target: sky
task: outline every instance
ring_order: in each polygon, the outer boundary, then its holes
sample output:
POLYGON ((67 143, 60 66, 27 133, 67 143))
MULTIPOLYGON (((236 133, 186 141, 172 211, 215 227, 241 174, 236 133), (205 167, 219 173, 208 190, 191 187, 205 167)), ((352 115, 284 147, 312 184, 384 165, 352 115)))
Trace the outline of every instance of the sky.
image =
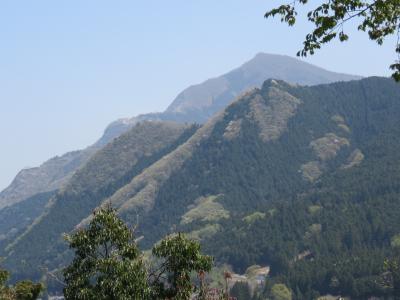
MULTIPOLYGON (((69 151, 83 148, 95 142, 109 123, 121 117, 131 117, 141 113, 163 111, 173 100, 179 92, 188 86, 225 73, 250 59, 258 52, 262 52, 294 56, 301 47, 304 36, 312 27, 306 22, 298 22, 297 26, 290 28, 276 20, 265 20, 263 16, 266 10, 283 2, 268 0, 184 0, 156 1, 114 0, 70 0, 66 1, 42 0, 3 0, 0 4, 0 190, 6 187, 22 168, 38 166, 47 159, 69 151)), ((394 39, 389 39, 381 48, 368 40, 365 34, 358 33, 349 25, 350 41, 344 44, 333 43, 305 60, 332 71, 363 75, 389 75, 388 66, 395 60, 394 39)))

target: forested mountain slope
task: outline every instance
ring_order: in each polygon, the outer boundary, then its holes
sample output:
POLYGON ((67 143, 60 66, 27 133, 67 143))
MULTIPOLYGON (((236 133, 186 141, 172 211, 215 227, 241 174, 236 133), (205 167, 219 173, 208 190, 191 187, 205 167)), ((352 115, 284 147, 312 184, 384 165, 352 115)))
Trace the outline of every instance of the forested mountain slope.
POLYGON ((98 152, 80 169, 76 172, 67 185, 51 198, 46 210, 40 218, 36 219, 32 226, 30 227, 12 243, 7 244, 6 252, 12 255, 7 263, 17 276, 22 273, 35 277, 40 270, 38 266, 45 266, 47 262, 51 263, 49 267, 53 267, 60 257, 60 251, 64 249, 62 234, 70 231, 84 218, 91 214, 94 208, 132 178, 183 142, 196 130, 196 126, 189 126, 168 122, 144 122, 138 124, 98 152))
POLYGON ((20 202, 37 194, 55 190, 67 182, 71 177, 74 171, 86 162, 89 158, 98 148, 94 147, 89 147, 88 149, 66 153, 60 157, 55 157, 48 160, 38 167, 21 170, 16 176, 10 185, 0 193, 0 209, 20 202))
POLYGON ((26 200, 4 208, 0 212, 0 257, 3 256, 3 252, 8 244, 12 242, 18 235, 22 234, 25 229, 39 216, 41 215, 45 208, 48 202, 55 192, 50 192, 40 193, 35 195, 31 197, 26 200))
POLYGON ((16 176, 12 182, 7 188, 0 192, 0 210, 5 207, 27 200, 35 195, 44 193, 58 189, 68 182, 73 175, 75 171, 85 164, 89 160, 91 156, 115 138, 119 136, 130 129, 136 122, 125 122, 119 121, 115 124, 111 124, 106 129, 102 137, 95 143, 87 148, 66 153, 66 154, 52 158, 37 167, 25 169, 21 170, 16 176))
POLYGON ((55 190, 66 184, 77 169, 86 163, 93 154, 116 137, 130 129, 136 122, 147 120, 170 121, 194 123, 204 123, 215 113, 225 108, 233 99, 246 90, 252 87, 259 87, 263 81, 269 78, 275 78, 284 80, 288 82, 310 85, 340 81, 359 79, 359 76, 355 76, 331 72, 287 56, 275 55, 261 53, 241 66, 219 77, 207 80, 203 83, 189 87, 180 93, 164 113, 151 113, 115 121, 107 127, 102 137, 93 145, 83 150, 73 151, 46 161, 41 166, 20 171, 11 184, 0 193, 0 208, 20 202, 36 194, 55 190))
MULTIPOLYGON (((311 299, 319 293, 338 293, 360 297, 385 294, 376 282, 383 271, 383 259, 390 256, 400 237, 400 117, 400 87, 391 80, 382 78, 368 78, 364 80, 306 87, 298 86, 275 80, 267 80, 261 88, 249 91, 199 129, 189 127, 169 146, 152 155, 141 159, 121 181, 122 172, 112 180, 119 183, 110 184, 110 174, 101 159, 93 160, 75 178, 57 197, 48 213, 9 249, 6 265, 17 271, 38 273, 38 266, 59 267, 69 259, 60 234, 84 223, 94 207, 111 201, 125 220, 132 224, 139 224, 135 235, 143 237, 139 245, 146 249, 172 231, 184 231, 201 240, 207 252, 215 256, 218 263, 230 263, 238 273, 255 263, 271 265, 273 280, 284 282, 294 291, 297 299, 311 299), (25 268, 19 265, 23 259, 25 268), (28 244, 31 251, 25 251, 28 244)), ((106 166, 118 165, 119 157, 123 157, 130 147, 118 147, 109 154, 106 166)), ((118 139, 102 151, 103 155, 113 148, 118 139)))

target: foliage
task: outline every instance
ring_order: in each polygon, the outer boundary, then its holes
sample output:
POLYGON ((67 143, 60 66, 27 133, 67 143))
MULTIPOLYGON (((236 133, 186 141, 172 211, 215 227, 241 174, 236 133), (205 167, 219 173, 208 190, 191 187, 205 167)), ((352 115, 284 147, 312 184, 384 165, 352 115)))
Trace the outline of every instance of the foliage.
MULTIPOLYGON (((260 139, 260 128, 251 116, 249 103, 252 99, 243 98, 227 108, 221 120, 216 123, 209 137, 197 145, 190 158, 161 186, 150 211, 131 211, 121 217, 132 224, 140 214, 140 222, 135 232, 139 236, 144 236, 139 245, 147 250, 172 231, 198 232, 206 228, 217 228, 202 237, 202 250, 215 257, 217 262, 230 264, 236 273, 243 273, 249 265, 271 266, 270 284, 284 284, 291 290, 293 299, 311 299, 328 294, 350 296, 356 299, 366 299, 370 297, 389 297, 392 290, 383 288, 378 283, 383 272, 384 258, 391 257, 396 249, 391 244, 400 232, 400 151, 400 86, 391 80, 380 78, 369 78, 359 81, 307 87, 292 86, 269 79, 257 93, 268 106, 270 88, 281 89, 302 101, 295 114, 287 121, 286 129, 277 140, 265 142, 260 139), (331 158, 321 162, 321 176, 312 183, 303 179, 300 171, 303 164, 319 159, 309 144, 330 133, 348 140, 350 145, 342 147, 331 158), (183 225, 182 218, 198 198, 219 195, 218 201, 229 214, 230 218, 206 220, 199 218, 183 225), (231 121, 241 119, 241 134, 229 141, 223 136, 231 121), (342 167, 357 148, 365 156, 360 164, 346 168, 342 167), (351 130, 344 132, 337 124, 348 126, 351 130), (257 212, 256 218, 245 219, 257 212)), ((84 193, 58 200, 45 222, 40 224, 19 244, 13 259, 23 259, 24 255, 41 256, 40 263, 47 259, 53 267, 65 262, 57 260, 65 248, 37 248, 38 241, 50 244, 46 239, 50 234, 57 246, 56 234, 71 228, 80 221, 80 217, 103 199, 109 191, 102 187, 103 193, 84 193), (66 216, 75 219, 64 228, 59 219, 66 216), (21 245, 31 248, 32 252, 25 255, 21 245)), ((29 260, 29 268, 35 267, 35 261, 29 260)))
POLYGON ((389 259, 385 259, 385 271, 388 273, 384 273, 383 278, 383 283, 385 287, 390 289, 392 291, 391 295, 395 297, 395 299, 400 299, 400 257, 397 253, 397 255, 389 259))
POLYGON ((400 248, 400 235, 398 234, 397 234, 391 238, 391 246, 394 248, 400 248))
MULTIPOLYGON (((357 28, 362 31, 367 32, 370 39, 376 41, 380 46, 386 37, 395 34, 400 35, 400 0, 337 0, 335 1, 324 1, 320 4, 308 12, 307 19, 315 25, 315 29, 306 36, 303 49, 297 53, 302 56, 311 55, 324 44, 336 38, 342 42, 347 41, 349 37, 344 30, 344 25, 351 20, 356 18, 360 19, 357 28)), ((298 14, 296 5, 304 5, 308 4, 309 0, 296 0, 288 4, 284 4, 267 12, 265 18, 281 15, 281 22, 286 22, 290 26, 294 26, 298 14)), ((394 71, 392 76, 396 81, 400 81, 400 40, 398 39, 396 44, 395 51, 398 55, 398 60, 389 67, 394 71)))
POLYGON ((46 192, 44 193, 40 193, 28 198, 25 200, 4 208, 0 209, 0 255, 3 255, 2 251, 4 251, 8 244, 13 241, 14 238, 23 233, 26 228, 33 223, 33 221, 43 213, 45 206, 49 201, 51 197, 56 193, 54 192, 46 192))
MULTIPOLYGON (((161 238, 180 220, 194 200, 201 196, 221 194, 219 201, 232 217, 228 219, 222 219, 215 223, 206 223, 200 220, 178 225, 176 230, 192 232, 211 225, 219 225, 222 229, 202 240, 206 252, 215 256, 217 261, 231 264, 236 272, 243 273, 250 264, 270 265, 274 283, 284 283, 293 293, 293 299, 310 299, 319 294, 339 294, 362 298, 384 295, 385 291, 376 283, 382 271, 384 258, 389 255, 391 238, 397 234, 400 223, 400 204, 397 200, 400 190, 400 153, 396 150, 400 145, 398 138, 400 125, 400 97, 399 87, 391 80, 371 78, 357 82, 343 83, 313 87, 287 87, 289 92, 305 102, 288 124, 289 130, 281 136, 278 142, 264 143, 260 141, 258 129, 250 120, 244 118, 248 112, 248 102, 242 101, 236 102, 226 110, 224 120, 217 124, 210 138, 199 146, 190 159, 160 190, 154 208, 142 218, 138 231, 147 238, 142 243, 149 248, 156 238, 161 238), (312 184, 302 179, 298 171, 304 162, 315 159, 310 142, 331 132, 344 137, 336 122, 330 120, 333 115, 341 115, 352 131, 345 136, 351 144, 340 149, 334 158, 325 164, 322 177, 312 184), (223 138, 225 128, 233 118, 243 118, 241 135, 227 143, 223 138), (341 167, 356 148, 361 149, 365 157, 360 165, 345 169, 341 167), (250 225, 245 218, 256 212, 265 214, 266 218, 256 218, 250 225)), ((266 83, 260 94, 265 95, 268 88, 266 83)))
POLYGON ((161 259, 160 266, 152 275, 151 280, 155 294, 162 299, 168 299, 172 298, 178 300, 182 300, 189 299, 194 290, 190 277, 192 272, 201 273, 210 271, 212 266, 212 257, 200 254, 200 243, 187 239, 183 234, 179 233, 167 237, 152 249, 152 253, 156 258, 161 259))
POLYGON ((249 300, 251 299, 251 295, 249 286, 247 282, 236 282, 233 286, 229 293, 231 297, 235 297, 238 300, 249 300))
POLYGON ((0 296, 2 296, 5 292, 6 290, 6 286, 5 285, 8 279, 9 275, 9 273, 5 270, 0 269, 0 296))
POLYGON ((36 300, 43 290, 44 288, 41 283, 36 284, 28 280, 24 280, 16 283, 14 287, 12 286, 6 286, 6 281, 8 280, 9 274, 7 271, 0 269, 0 299, 5 300, 36 300))
POLYGON ((147 274, 140 253, 134 240, 133 234, 129 229, 116 215, 115 211, 109 206, 94 213, 93 219, 90 223, 87 229, 81 229, 67 237, 71 248, 75 250, 75 257, 71 265, 64 270, 64 276, 66 284, 64 291, 66 299, 122 299, 134 299, 139 300, 148 298, 149 290, 147 283, 147 274))
POLYGON ((189 299, 194 291, 191 276, 192 272, 200 273, 210 271, 212 266, 212 258, 201 254, 199 243, 186 238, 183 234, 172 235, 167 237, 154 247, 152 253, 159 263, 158 268, 149 274, 134 239, 133 234, 110 206, 106 206, 95 213, 87 228, 81 229, 67 237, 71 248, 75 250, 75 257, 73 261, 64 271, 64 276, 66 285, 64 292, 66 299, 121 299, 169 299, 184 300, 189 299))
POLYGON ((16 300, 34 300, 38 298, 43 289, 43 285, 39 283, 35 284, 32 282, 28 280, 24 280, 15 284, 14 289, 16 300))
POLYGON ((42 216, 39 222, 29 230, 28 234, 24 234, 18 242, 9 249, 13 253, 4 261, 5 266, 13 270, 13 280, 19 280, 23 278, 39 279, 42 275, 41 268, 54 269, 67 264, 71 255, 67 250, 67 245, 61 237, 64 232, 71 232, 80 221, 90 215, 92 211, 106 199, 152 164, 187 140, 198 128, 196 125, 190 126, 184 131, 169 127, 163 128, 162 123, 147 123, 135 127, 130 131, 115 140, 93 156, 90 161, 75 174, 68 187, 60 191, 55 195, 53 203, 46 214, 42 216), (48 263, 44 267, 44 261, 48 263), (124 156, 119 154, 125 152, 124 156))
POLYGON ((271 289, 270 295, 272 300, 290 300, 292 299, 292 295, 290 290, 283 284, 274 284, 271 289))

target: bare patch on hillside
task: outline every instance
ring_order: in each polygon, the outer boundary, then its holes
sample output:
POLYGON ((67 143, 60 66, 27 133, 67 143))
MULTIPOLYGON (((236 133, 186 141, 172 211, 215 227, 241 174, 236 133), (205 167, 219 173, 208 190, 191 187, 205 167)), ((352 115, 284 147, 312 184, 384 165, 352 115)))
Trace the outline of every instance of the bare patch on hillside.
POLYGON ((340 115, 337 114, 333 116, 332 115, 331 119, 338 124, 343 124, 345 123, 345 119, 340 115))
POLYGON ((266 217, 266 213, 262 213, 262 212, 257 211, 244 217, 242 220, 248 224, 250 224, 254 223, 254 222, 259 220, 267 218, 266 217))
POLYGON ((334 158, 339 150, 344 146, 349 146, 350 144, 349 140, 345 138, 340 137, 333 133, 328 133, 323 137, 315 140, 310 143, 310 147, 312 148, 314 152, 320 160, 325 161, 334 158))
POLYGON ((349 134, 351 133, 351 130, 346 123, 344 118, 342 116, 338 115, 333 115, 331 119, 337 124, 338 128, 342 130, 344 133, 349 134))
POLYGON ((268 102, 262 96, 258 94, 254 96, 250 103, 250 112, 249 117, 256 122, 260 129, 260 138, 265 142, 277 139, 287 128, 287 123, 290 117, 294 115, 297 108, 301 101, 288 93, 275 87, 270 87, 268 94, 268 102))
POLYGON ((349 156, 346 164, 342 165, 342 168, 345 169, 351 168, 360 164, 364 159, 364 155, 361 151, 360 149, 355 149, 349 156))
POLYGON ((323 172, 321 163, 317 161, 311 161, 301 166, 300 170, 304 179, 309 181, 312 182, 319 178, 322 174, 323 172))
POLYGON ((338 127, 344 132, 348 134, 352 133, 351 132, 350 128, 345 124, 339 124, 338 127))
POLYGON ((319 205, 312 205, 308 207, 308 212, 312 215, 318 214, 321 210, 323 208, 319 205))
POLYGON ((242 119, 237 119, 239 120, 234 120, 230 121, 224 132, 223 137, 228 140, 232 140, 234 139, 240 134, 242 122, 242 119))
POLYGON ((182 216, 181 220, 181 224, 185 225, 193 222, 194 221, 207 221, 211 222, 213 221, 217 221, 221 219, 230 217, 229 211, 225 210, 223 206, 220 203, 216 202, 220 196, 210 196, 208 197, 201 197, 196 200, 194 206, 187 212, 182 216))
MULTIPOLYGON (((338 136, 334 133, 328 133, 322 137, 315 140, 311 141, 310 146, 318 160, 311 161, 304 164, 300 167, 300 171, 304 179, 308 181, 313 182, 320 177, 323 173, 325 162, 332 159, 336 157, 341 148, 346 146, 350 146, 350 143, 348 139, 338 136)), ((336 116, 335 120, 342 120, 341 116, 336 116)))
POLYGON ((195 230, 189 233, 188 236, 191 238, 199 241, 212 236, 219 232, 222 228, 221 225, 217 224, 209 224, 197 230, 195 230))
POLYGON ((191 157, 194 150, 201 142, 209 137, 216 123, 220 121, 223 118, 224 114, 222 113, 217 115, 208 122, 195 133, 188 141, 181 145, 175 150, 165 156, 145 170, 139 175, 133 178, 131 182, 116 192, 113 196, 108 199, 116 208, 117 206, 119 212, 125 211, 134 208, 141 208, 147 211, 152 209, 158 191, 161 185, 177 170, 182 167, 185 161, 191 157))

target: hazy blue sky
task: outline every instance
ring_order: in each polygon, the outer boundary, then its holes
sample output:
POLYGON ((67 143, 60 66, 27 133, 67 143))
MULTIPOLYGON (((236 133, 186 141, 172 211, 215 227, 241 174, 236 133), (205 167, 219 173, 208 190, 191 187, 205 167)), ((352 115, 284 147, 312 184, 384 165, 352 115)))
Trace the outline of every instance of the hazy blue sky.
MULTIPOLYGON (((181 90, 190 85, 224 73, 251 58, 258 52, 294 55, 298 49, 309 25, 303 23, 293 29, 272 21, 265 21, 263 15, 266 9, 281 2, 268 0, 234 0, 106 1, 97 0, 35 1, 4 0, 0 2, 0 134, 1 138, 0 159, 0 189, 4 188, 22 167, 38 165, 50 157, 91 144, 100 136, 106 125, 117 118, 132 116, 140 113, 163 110, 181 90)), ((364 75, 389 75, 388 66, 394 59, 394 39, 381 49, 359 33, 346 45, 333 44, 307 61, 331 70, 364 75)))

